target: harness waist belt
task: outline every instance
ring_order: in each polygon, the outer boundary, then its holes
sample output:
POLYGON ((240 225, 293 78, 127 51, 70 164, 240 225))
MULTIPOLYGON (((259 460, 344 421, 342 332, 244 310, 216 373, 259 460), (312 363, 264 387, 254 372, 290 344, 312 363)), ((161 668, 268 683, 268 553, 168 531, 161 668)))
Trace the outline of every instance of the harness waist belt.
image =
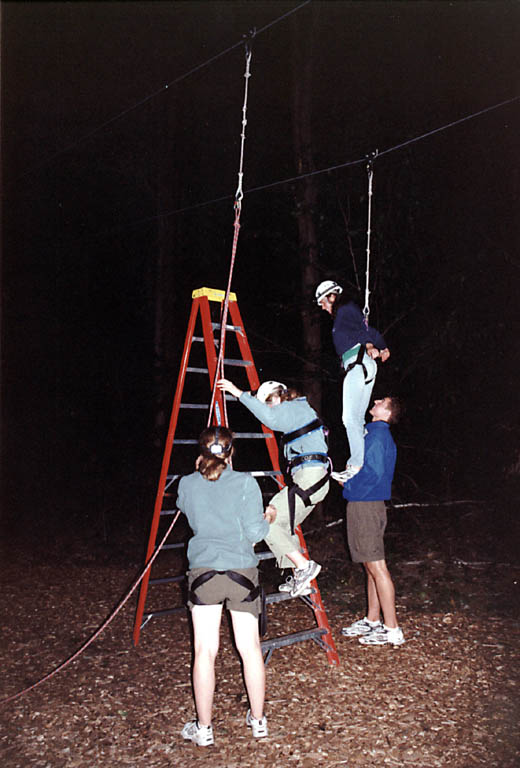
POLYGON ((302 464, 306 462, 317 461, 324 464, 328 464, 329 458, 327 454, 315 453, 316 454, 299 455, 290 460, 287 468, 289 472, 290 471, 302 464))
POLYGON ((359 351, 361 345, 358 344, 353 347, 345 351, 342 355, 342 362, 344 368, 347 363, 355 357, 356 357, 359 351))

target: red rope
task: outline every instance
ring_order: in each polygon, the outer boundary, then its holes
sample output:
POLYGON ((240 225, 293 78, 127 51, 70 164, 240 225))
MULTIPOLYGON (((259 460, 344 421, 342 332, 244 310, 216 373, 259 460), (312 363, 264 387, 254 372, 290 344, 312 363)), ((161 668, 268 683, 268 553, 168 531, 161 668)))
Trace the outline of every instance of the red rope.
POLYGON ((124 606, 142 580, 154 561, 159 552, 176 522, 180 513, 179 509, 174 519, 158 547, 143 571, 140 575, 127 594, 108 618, 96 632, 71 656, 50 673, 46 675, 34 684, 11 696, 0 701, 1 706, 20 697, 53 677, 67 666, 73 661, 98 637, 117 615, 124 606))

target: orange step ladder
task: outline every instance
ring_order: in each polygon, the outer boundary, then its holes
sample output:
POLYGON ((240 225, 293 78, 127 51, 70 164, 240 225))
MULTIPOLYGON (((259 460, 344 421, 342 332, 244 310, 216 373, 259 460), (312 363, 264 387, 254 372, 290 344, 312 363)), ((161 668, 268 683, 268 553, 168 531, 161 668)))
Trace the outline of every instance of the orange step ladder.
MULTIPOLYGON (((212 392, 217 366, 218 349, 221 326, 220 319, 225 298, 225 291, 205 288, 193 291, 191 310, 159 479, 146 556, 147 563, 154 553, 161 519, 176 514, 177 509, 168 509, 168 498, 179 475, 171 472, 173 447, 178 450, 183 446, 191 446, 190 466, 185 463, 183 473, 193 471, 194 448, 198 443, 197 437, 206 425, 209 406, 207 402, 185 403, 182 399, 187 376, 198 378, 199 395, 207 399, 207 378, 209 374, 209 391, 212 392), (195 426, 192 421, 189 427, 190 438, 177 437, 177 432, 181 430, 183 418, 194 413, 200 415, 195 426), (202 365, 190 365, 190 359, 195 356, 194 346, 198 343, 204 345, 205 358, 202 365), (199 317, 203 335, 194 335, 199 317), (200 389, 201 374, 206 382, 204 390, 200 389), (212 307, 215 315, 219 309, 218 319, 212 319, 212 307), (218 330, 217 339, 213 332, 218 330)), ((299 598, 313 610, 317 627, 262 641, 262 650, 267 664, 274 649, 311 639, 324 650, 331 665, 339 665, 339 659, 317 583, 313 580, 311 594, 299 598)), ((233 334, 240 357, 224 360, 224 366, 245 369, 250 390, 257 390, 260 384, 238 306, 236 294, 229 293, 229 314, 232 324, 226 324, 226 334, 233 334)), ((260 481, 265 479, 276 482, 276 491, 285 485, 279 466, 277 442, 271 430, 261 424, 262 432, 233 431, 236 439, 252 439, 258 445, 260 440, 266 444, 270 469, 248 471, 260 481)), ((150 580, 150 568, 142 580, 138 600, 133 633, 134 646, 138 644, 141 630, 152 618, 185 610, 185 606, 145 612, 148 586, 182 581, 185 574, 150 580)), ((215 395, 213 423, 227 425, 226 409, 222 398, 226 397, 226 405, 236 400, 229 395, 225 395, 217 389, 215 395)), ((292 599, 289 593, 277 592, 266 596, 267 605, 292 599)), ((308 557, 307 547, 299 525, 296 529, 304 555, 308 557)), ((185 542, 163 545, 162 549, 184 548, 185 542)), ((270 551, 257 552, 261 560, 274 558, 270 551)), ((230 349, 226 340, 226 352, 230 349)), ((239 457, 246 452, 240 451, 239 457)))

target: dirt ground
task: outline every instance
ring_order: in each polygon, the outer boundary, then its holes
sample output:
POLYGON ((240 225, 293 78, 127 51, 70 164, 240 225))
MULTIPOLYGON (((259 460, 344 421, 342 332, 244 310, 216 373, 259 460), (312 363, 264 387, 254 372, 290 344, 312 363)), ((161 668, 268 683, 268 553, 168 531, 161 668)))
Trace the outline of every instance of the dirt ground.
MULTIPOLYGON (((389 515, 387 558, 396 584, 398 612, 407 642, 402 647, 365 647, 340 635, 339 628, 364 614, 363 575, 346 557, 343 521, 317 511, 306 523, 306 540, 312 556, 324 565, 319 583, 340 658, 340 667, 329 666, 325 653, 311 641, 275 651, 267 667, 268 738, 255 743, 244 723, 247 705, 238 658, 232 645, 228 623, 223 621, 214 710, 215 746, 201 749, 180 739, 183 722, 195 716, 190 679, 191 651, 189 622, 185 613, 154 619, 143 629, 137 649, 131 639, 135 605, 134 596, 96 641, 60 673, 33 690, 0 708, 0 762, 5 768, 186 767, 238 768, 244 766, 412 766, 429 767, 512 766, 520 765, 518 729, 519 564, 517 556, 518 527, 512 527, 513 514, 500 516, 487 503, 395 508, 389 515)), ((39 679, 76 651, 105 620, 141 571, 140 555, 121 548, 115 553, 75 539, 65 553, 60 542, 3 542, 1 699, 11 696, 39 679)), ((268 637, 314 626, 313 613, 300 599, 268 607, 268 637)), ((179 586, 150 587, 148 608, 179 604, 179 586)), ((179 571, 179 555, 162 552, 154 576, 179 571)), ((268 561, 262 565, 266 585, 276 585, 279 575, 268 561)))

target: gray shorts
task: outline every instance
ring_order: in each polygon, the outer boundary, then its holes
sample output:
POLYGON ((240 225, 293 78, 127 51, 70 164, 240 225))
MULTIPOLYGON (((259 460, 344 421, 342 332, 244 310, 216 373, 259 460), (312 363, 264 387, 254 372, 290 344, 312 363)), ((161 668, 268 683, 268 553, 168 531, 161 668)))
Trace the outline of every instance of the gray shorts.
POLYGON ((373 501, 357 502, 353 501, 347 503, 347 533, 349 548, 353 562, 361 563, 381 560, 385 560, 384 543, 383 538, 387 522, 387 515, 384 501, 373 501))
MULTIPOLYGON (((261 596, 251 601, 243 601, 250 595, 250 590, 234 581, 224 573, 218 573, 196 589, 196 594, 199 600, 205 605, 223 604, 229 610, 248 612, 258 617, 261 610, 261 596)), ((231 569, 236 573, 243 575, 257 587, 258 583, 258 569, 254 567, 242 569, 231 569)), ((190 570, 187 574, 188 578, 188 589, 191 593, 193 581, 204 573, 213 569, 205 567, 190 570)), ((190 609, 197 604, 188 599, 188 605, 190 609)))

